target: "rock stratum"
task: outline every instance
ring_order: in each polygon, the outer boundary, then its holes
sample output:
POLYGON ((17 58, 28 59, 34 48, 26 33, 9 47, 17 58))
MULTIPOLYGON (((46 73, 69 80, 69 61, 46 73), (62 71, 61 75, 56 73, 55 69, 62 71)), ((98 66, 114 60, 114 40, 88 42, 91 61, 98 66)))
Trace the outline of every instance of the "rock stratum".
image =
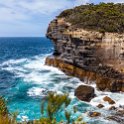
POLYGON ((47 37, 53 41, 54 47, 55 48, 54 52, 52 56, 47 57, 46 62, 46 64, 52 66, 56 67, 60 69, 67 74, 70 75, 80 78, 83 82, 85 80, 86 83, 90 83, 95 82, 98 89, 101 90, 105 90, 113 92, 117 92, 121 91, 124 92, 124 33, 108 32, 100 32, 96 30, 92 30, 74 26, 74 25, 69 22, 63 17, 58 17, 52 21, 49 25, 47 33, 47 37))

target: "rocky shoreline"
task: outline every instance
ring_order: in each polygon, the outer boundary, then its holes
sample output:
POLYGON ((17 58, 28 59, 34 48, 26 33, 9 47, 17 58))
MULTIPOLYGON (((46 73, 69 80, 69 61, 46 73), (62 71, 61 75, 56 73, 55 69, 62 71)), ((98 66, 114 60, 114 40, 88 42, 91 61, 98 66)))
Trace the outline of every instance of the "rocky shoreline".
POLYGON ((51 39, 54 43, 55 49, 53 56, 46 59, 46 64, 49 65, 54 66, 59 68, 67 74, 78 77, 82 80, 86 77, 91 80, 94 81, 95 79, 98 89, 101 90, 105 90, 113 92, 117 92, 121 91, 124 92, 124 85, 123 60, 122 51, 124 36, 124 34, 110 33, 103 34, 98 32, 93 31, 89 31, 82 29, 74 29, 72 28, 70 23, 66 22, 65 22, 63 18, 57 18, 50 23, 47 33, 47 37, 51 39))
MULTIPOLYGON (((75 26, 69 22, 63 17, 58 16, 57 18, 52 21, 49 25, 46 36, 50 39, 51 39, 54 45, 54 51, 53 55, 47 57, 46 60, 45 64, 51 66, 57 67, 68 75, 73 76, 78 78, 82 81, 86 83, 86 85, 82 85, 78 87, 75 91, 75 94, 79 100, 90 102, 92 98, 94 98, 96 95, 94 91, 94 87, 88 86, 90 84, 95 83, 98 90, 102 91, 106 91, 122 93, 124 92, 124 37, 124 33, 110 32, 101 32, 93 30, 81 28, 75 26)), ((105 96, 102 99, 102 101, 109 104, 110 106, 107 111, 110 111, 110 116, 106 117, 105 118, 105 119, 114 121, 120 124, 123 124, 124 120, 124 106, 119 105, 121 106, 116 107, 116 101, 114 101, 111 97, 105 96)), ((102 116, 102 113, 94 111, 87 114, 91 117, 97 117, 102 116)), ((100 109, 104 109, 105 106, 103 104, 99 103, 96 107, 100 109)))
MULTIPOLYGON (((50 56, 46 58, 46 65, 53 66, 58 68, 67 74, 72 76, 77 77, 83 81, 84 82, 85 80, 86 85, 81 85, 75 90, 75 94, 77 98, 83 101, 90 102, 92 98, 97 97, 95 98, 99 97, 95 94, 95 91, 93 87, 88 85, 91 84, 92 84, 93 81, 97 81, 100 82, 97 86, 98 89, 105 87, 107 87, 106 89, 110 88, 108 89, 112 91, 115 89, 111 89, 116 87, 113 86, 114 87, 109 87, 112 86, 111 81, 109 81, 109 78, 103 78, 102 76, 92 72, 84 70, 78 67, 71 65, 73 64, 66 63, 63 61, 58 59, 58 58, 54 56, 50 56), (111 84, 107 84, 109 83, 110 83, 111 84)), ((124 106, 119 105, 121 106, 116 107, 116 101, 115 101, 110 97, 106 96, 104 96, 102 100, 106 105, 108 102, 109 106, 108 108, 105 108, 104 104, 101 104, 100 100, 99 102, 95 107, 99 108, 100 109, 104 110, 104 109, 110 112, 110 116, 105 117, 106 120, 114 121, 120 124, 123 124, 124 118, 124 106)), ((91 111, 87 112, 87 115, 92 118, 100 117, 104 117, 103 113, 97 111, 97 110, 95 111, 91 111)), ((119 87, 117 87, 115 88, 118 88, 119 90, 119 87)), ((115 85, 118 86, 120 85, 115 85)))

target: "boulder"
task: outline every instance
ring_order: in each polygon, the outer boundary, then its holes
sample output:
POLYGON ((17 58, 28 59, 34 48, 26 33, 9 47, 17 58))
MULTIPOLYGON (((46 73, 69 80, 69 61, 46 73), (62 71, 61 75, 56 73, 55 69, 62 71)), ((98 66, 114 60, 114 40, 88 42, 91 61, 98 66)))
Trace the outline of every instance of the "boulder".
POLYGON ((103 99, 104 101, 109 103, 110 104, 115 104, 115 101, 110 98, 111 97, 105 96, 103 99))
POLYGON ((124 110, 118 110, 116 114, 119 115, 124 116, 124 110))
POLYGON ((123 121, 124 123, 124 119, 118 116, 108 116, 107 119, 110 120, 116 121, 118 124, 124 124, 123 121))
POLYGON ((111 110, 115 110, 118 109, 114 106, 112 106, 108 109, 111 110))
POLYGON ((91 117, 97 117, 101 115, 101 113, 97 112, 90 112, 87 114, 91 117))
POLYGON ((105 106, 102 104, 98 104, 97 107, 99 108, 103 108, 105 106))
POLYGON ((91 99, 95 97, 95 95, 94 88, 90 86, 82 85, 80 85, 75 91, 75 96, 77 96, 77 98, 83 101, 89 102, 91 99))

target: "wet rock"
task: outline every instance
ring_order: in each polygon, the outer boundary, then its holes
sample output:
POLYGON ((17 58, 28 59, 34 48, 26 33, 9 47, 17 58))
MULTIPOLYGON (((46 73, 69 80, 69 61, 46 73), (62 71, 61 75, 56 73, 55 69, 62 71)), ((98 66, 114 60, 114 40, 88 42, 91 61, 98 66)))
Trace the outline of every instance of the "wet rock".
POLYGON ((90 86, 82 85, 80 85, 75 91, 75 96, 77 96, 77 98, 83 101, 87 101, 88 103, 93 97, 94 99, 95 95, 94 88, 90 86))
POLYGON ((101 113, 99 112, 90 112, 87 114, 91 117, 96 117, 101 116, 101 113))
POLYGON ((102 104, 98 104, 97 107, 99 108, 103 108, 105 106, 102 104))
POLYGON ((118 116, 108 116, 107 119, 110 120, 116 121, 116 122, 120 124, 124 124, 123 121, 124 123, 124 119, 118 116))
POLYGON ((115 104, 115 101, 110 98, 111 97, 105 96, 103 99, 104 101, 109 103, 110 104, 115 104))
POLYGON ((119 115, 124 116, 124 109, 122 110, 118 110, 116 114, 119 115))
POLYGON ((118 109, 114 106, 112 106, 108 109, 111 110, 115 110, 118 109))

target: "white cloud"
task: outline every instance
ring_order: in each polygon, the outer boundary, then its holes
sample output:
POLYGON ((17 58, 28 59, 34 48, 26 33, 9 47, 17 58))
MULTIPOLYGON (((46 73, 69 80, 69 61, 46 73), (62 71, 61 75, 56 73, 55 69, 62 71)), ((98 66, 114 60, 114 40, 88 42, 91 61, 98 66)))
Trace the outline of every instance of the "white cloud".
MULTIPOLYGON (((85 3, 89 0, 17 0, 19 1, 15 0, 7 0, 5 3, 5 0, 0 0, 0 5, 1 3, 0 10, 0 17, 3 17, 4 15, 5 19, 9 20, 10 18, 17 19, 27 19, 27 17, 34 15, 41 14, 50 15, 60 10, 61 10, 72 7, 73 6, 78 5, 82 3, 85 3)), ((0 19, 1 21, 1 18, 0 19)))
MULTIPOLYGON (((14 34, 12 35, 18 34, 22 35, 27 34, 25 33, 22 32, 27 32, 28 35, 29 34, 36 34, 36 30, 38 35, 39 34, 42 32, 46 33, 45 32, 46 28, 47 28, 48 22, 60 12, 65 9, 74 7, 75 6, 87 3, 91 1, 92 0, 0 0, 0 28, 0 37, 2 33, 3 35, 3 30, 8 33, 4 35, 14 34)), ((124 2, 124 0, 103 0, 103 2, 124 2)), ((97 1, 102 1, 100 0, 99 0, 97 1)), ((93 0, 95 1, 97 0, 93 0)))
MULTIPOLYGON (((8 32, 8 30, 11 30, 11 33, 16 30, 21 28, 18 26, 21 26, 20 25, 25 28, 26 31, 27 29, 27 32, 33 30, 35 26, 37 27, 40 25, 37 23, 41 23, 40 27, 41 26, 42 27, 46 26, 47 29, 48 22, 51 19, 55 16, 56 16, 56 14, 65 9, 70 8, 74 6, 79 5, 83 3, 85 3, 89 0, 0 0, 0 24, 3 25, 5 25, 0 28, 0 34, 3 34, 2 29, 3 31, 2 27, 4 27, 4 30, 8 32), (9 29, 10 27, 14 29, 9 29), (12 26, 7 26, 10 25, 12 26), (26 24, 26 29, 25 27, 26 24)), ((17 32, 19 32, 18 30, 17 32)))

